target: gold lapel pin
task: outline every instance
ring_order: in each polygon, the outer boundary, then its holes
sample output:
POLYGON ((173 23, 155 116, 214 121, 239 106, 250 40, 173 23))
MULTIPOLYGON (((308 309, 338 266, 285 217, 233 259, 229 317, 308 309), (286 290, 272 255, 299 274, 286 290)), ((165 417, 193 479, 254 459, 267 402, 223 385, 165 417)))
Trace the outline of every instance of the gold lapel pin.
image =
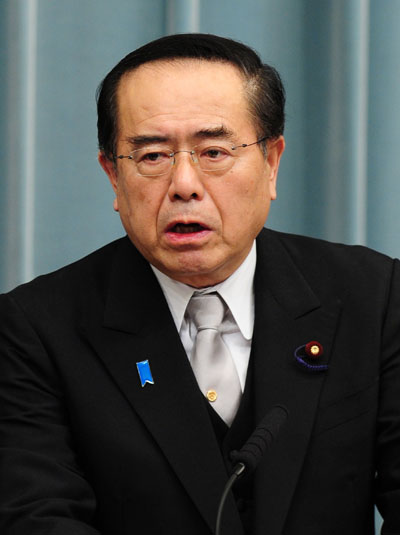
POLYGON ((309 361, 317 361, 322 356, 324 352, 322 344, 315 340, 307 343, 307 344, 299 346, 294 352, 294 356, 297 362, 302 366, 307 369, 311 371, 325 371, 329 368, 327 364, 315 364, 309 361))
POLYGON ((311 341, 306 344, 305 348, 305 352, 310 358, 315 359, 323 355, 323 345, 316 341, 311 341))

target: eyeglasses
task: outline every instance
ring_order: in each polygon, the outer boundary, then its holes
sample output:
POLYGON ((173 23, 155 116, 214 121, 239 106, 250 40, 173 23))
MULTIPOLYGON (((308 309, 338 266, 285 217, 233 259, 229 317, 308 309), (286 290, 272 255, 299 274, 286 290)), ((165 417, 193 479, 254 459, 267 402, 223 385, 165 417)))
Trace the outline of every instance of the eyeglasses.
POLYGON ((163 146, 156 146, 146 147, 132 151, 127 155, 119 155, 114 157, 117 159, 128 159, 133 163, 136 173, 142 176, 160 176, 169 173, 176 162, 175 154, 186 153, 190 154, 192 162, 197 165, 203 171, 207 173, 212 173, 225 172, 233 166, 240 153, 233 152, 238 149, 248 147, 266 141, 267 135, 252 143, 233 146, 227 143, 220 143, 216 145, 202 144, 198 145, 191 150, 180 150, 174 151, 163 146))

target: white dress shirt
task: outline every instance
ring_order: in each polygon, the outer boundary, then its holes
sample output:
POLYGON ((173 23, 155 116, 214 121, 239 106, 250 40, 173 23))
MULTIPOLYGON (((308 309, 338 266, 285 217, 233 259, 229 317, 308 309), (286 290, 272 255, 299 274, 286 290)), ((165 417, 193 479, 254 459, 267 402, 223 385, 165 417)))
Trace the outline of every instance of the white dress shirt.
POLYGON ((197 330, 195 326, 186 313, 187 304, 195 291, 201 293, 218 292, 229 307, 229 312, 221 327, 221 334, 224 341, 230 351, 238 373, 241 386, 243 393, 248 368, 254 324, 254 289, 253 285, 256 262, 256 245, 254 241, 250 252, 238 269, 226 280, 214 286, 205 288, 200 290, 172 279, 151 265, 163 291, 182 342, 190 362, 197 330))

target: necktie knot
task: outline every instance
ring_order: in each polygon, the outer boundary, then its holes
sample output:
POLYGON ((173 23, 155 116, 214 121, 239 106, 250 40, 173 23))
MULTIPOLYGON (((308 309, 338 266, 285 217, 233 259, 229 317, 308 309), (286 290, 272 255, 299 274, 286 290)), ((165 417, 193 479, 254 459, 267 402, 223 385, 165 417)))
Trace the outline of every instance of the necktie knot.
POLYGON ((210 293, 208 294, 194 294, 189 303, 187 310, 190 317, 194 323, 198 331, 209 329, 218 330, 222 323, 225 313, 225 305, 217 293, 210 293))

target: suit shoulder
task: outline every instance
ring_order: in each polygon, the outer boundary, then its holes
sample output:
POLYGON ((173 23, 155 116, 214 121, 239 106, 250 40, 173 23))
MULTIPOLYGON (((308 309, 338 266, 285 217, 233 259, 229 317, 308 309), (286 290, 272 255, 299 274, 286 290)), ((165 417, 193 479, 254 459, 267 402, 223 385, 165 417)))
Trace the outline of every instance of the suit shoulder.
POLYGON ((319 239, 274 231, 267 230, 260 235, 260 247, 266 247, 270 252, 278 249, 284 252, 286 257, 296 266, 310 286, 323 293, 331 290, 339 294, 352 288, 355 292, 359 291, 360 293, 374 291, 386 293, 391 285, 396 265, 398 270, 399 262, 383 254, 364 246, 335 243, 319 239))
POLYGON ((391 269, 393 262, 392 258, 382 253, 362 245, 351 245, 332 242, 325 240, 311 237, 268 230, 267 232, 271 237, 279 242, 296 262, 306 263, 308 265, 326 263, 337 268, 350 269, 359 266, 365 269, 376 269, 380 270, 386 267, 391 269))
POLYGON ((57 270, 47 274, 41 275, 29 282, 22 284, 3 296, 8 297, 17 302, 25 303, 33 305, 42 301, 44 305, 47 300, 57 299, 59 302, 63 297, 72 299, 74 294, 79 294, 82 288, 92 285, 102 286, 104 281, 108 278, 115 252, 128 238, 124 237, 116 240, 108 244, 80 259, 57 270))

